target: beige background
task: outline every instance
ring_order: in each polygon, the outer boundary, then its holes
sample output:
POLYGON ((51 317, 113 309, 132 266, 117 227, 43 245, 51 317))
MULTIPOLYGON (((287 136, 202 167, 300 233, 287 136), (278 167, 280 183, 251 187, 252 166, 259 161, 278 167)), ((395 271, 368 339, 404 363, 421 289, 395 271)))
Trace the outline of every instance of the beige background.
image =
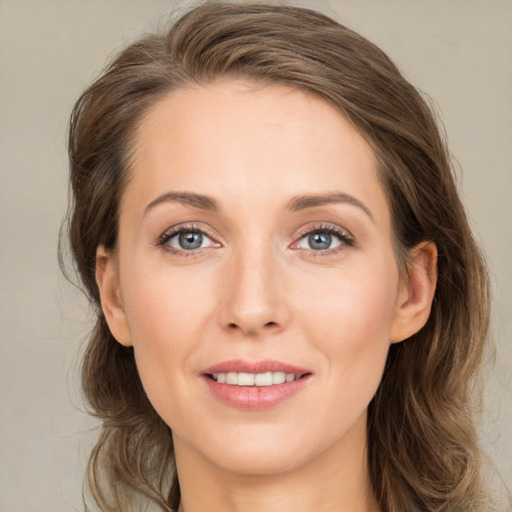
MULTIPOLYGON (((83 298, 59 275, 56 248, 60 221, 66 209, 67 177, 65 138, 67 119, 74 100, 103 66, 106 56, 145 29, 149 29, 170 10, 171 2, 152 0, 123 1, 105 0, 0 0, 0 415, 0 512, 82 510, 81 489, 86 455, 95 436, 95 422, 84 413, 78 389, 77 363, 90 321, 83 298)), ((498 346, 497 364, 491 376, 482 440, 510 487, 512 483, 512 142, 512 1, 489 0, 357 0, 309 1, 373 40, 390 54, 414 84, 433 95, 444 121, 452 151, 461 166, 461 187, 472 221, 488 255, 495 295, 494 330, 498 346)))

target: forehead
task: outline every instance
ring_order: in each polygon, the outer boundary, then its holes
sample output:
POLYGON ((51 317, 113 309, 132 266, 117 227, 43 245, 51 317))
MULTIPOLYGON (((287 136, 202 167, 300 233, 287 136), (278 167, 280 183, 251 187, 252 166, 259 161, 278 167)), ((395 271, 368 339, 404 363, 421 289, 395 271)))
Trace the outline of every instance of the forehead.
POLYGON ((240 80, 220 80, 204 86, 195 86, 175 91, 157 102, 145 115, 137 129, 132 167, 133 174, 127 190, 127 197, 134 192, 148 200, 168 188, 174 190, 189 190, 219 197, 243 197, 245 201, 263 202, 265 198, 272 197, 273 201, 286 201, 290 195, 336 191, 364 197, 373 202, 383 200, 383 194, 378 180, 375 156, 369 145, 342 113, 324 101, 300 90, 280 85, 262 85, 240 80))

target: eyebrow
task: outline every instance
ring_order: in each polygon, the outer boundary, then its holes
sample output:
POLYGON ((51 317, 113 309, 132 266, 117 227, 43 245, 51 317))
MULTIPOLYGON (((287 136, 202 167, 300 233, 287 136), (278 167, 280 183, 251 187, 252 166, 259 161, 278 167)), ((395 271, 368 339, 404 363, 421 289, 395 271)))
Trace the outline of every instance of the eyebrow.
POLYGON ((145 214, 157 205, 167 202, 175 202, 196 208, 211 211, 218 211, 219 207, 217 201, 210 196, 189 192, 169 192, 157 197, 146 206, 144 213, 145 214))
POLYGON ((366 205, 356 198, 348 194, 340 192, 331 192, 331 193, 311 195, 306 195, 294 197, 288 204, 287 209, 294 212, 313 207, 336 203, 340 203, 352 205, 358 207, 368 215, 373 222, 374 220, 373 215, 366 205))
MULTIPOLYGON (((358 207, 368 215, 372 221, 374 220, 371 212, 366 205, 356 198, 348 194, 339 192, 330 192, 332 193, 297 196, 291 199, 287 206, 288 210, 294 212, 323 205, 336 203, 349 204, 358 207)), ((201 194, 189 192, 168 192, 156 198, 146 206, 144 214, 159 204, 166 202, 175 202, 196 208, 211 211, 219 211, 219 206, 216 200, 209 196, 201 194)))

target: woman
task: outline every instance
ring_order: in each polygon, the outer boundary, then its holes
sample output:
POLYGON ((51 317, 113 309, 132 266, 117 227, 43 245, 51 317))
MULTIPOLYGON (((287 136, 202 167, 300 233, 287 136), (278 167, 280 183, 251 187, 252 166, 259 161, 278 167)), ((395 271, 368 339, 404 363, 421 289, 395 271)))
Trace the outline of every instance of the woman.
POLYGON ((379 49, 357 34, 318 13, 290 6, 205 4, 182 16, 165 34, 153 34, 127 47, 78 101, 72 116, 69 142, 73 199, 69 233, 78 272, 97 311, 97 323, 83 363, 83 387, 94 414, 103 419, 103 431, 90 459, 89 485, 101 510, 138 510, 150 500, 164 510, 191 512, 223 510, 364 511, 485 510, 479 445, 473 419, 476 403, 473 391, 486 343, 489 312, 488 282, 484 264, 473 238, 455 186, 445 146, 426 102, 379 49))

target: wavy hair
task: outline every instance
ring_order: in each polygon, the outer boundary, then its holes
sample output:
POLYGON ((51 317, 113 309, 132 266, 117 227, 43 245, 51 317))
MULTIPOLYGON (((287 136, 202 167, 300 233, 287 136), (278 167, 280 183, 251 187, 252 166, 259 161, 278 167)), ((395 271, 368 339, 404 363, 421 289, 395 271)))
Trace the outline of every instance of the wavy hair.
POLYGON ((398 261, 407 270, 407 250, 422 241, 433 241, 438 247, 438 282, 430 316, 424 328, 405 342, 391 346, 382 382, 368 409, 368 466, 374 491, 383 512, 483 510, 482 459, 473 418, 479 407, 478 376, 486 344, 489 316, 489 285, 485 266, 461 203, 445 142, 429 105, 381 50, 358 34, 318 12, 297 7, 260 4, 214 3, 201 4, 179 17, 167 30, 148 35, 125 48, 76 102, 70 121, 69 150, 72 199, 67 224, 69 241, 77 271, 98 317, 83 360, 82 386, 92 413, 102 420, 103 430, 90 458, 88 480, 93 497, 103 511, 125 511, 141 500, 151 501, 167 512, 178 507, 180 497, 170 429, 155 412, 141 386, 132 349, 119 345, 111 335, 101 309, 95 277, 95 254, 100 243, 110 250, 116 249, 119 201, 130 175, 130 156, 137 127, 149 108, 172 91, 194 84, 206 84, 220 77, 244 78, 266 84, 284 84, 319 97, 345 115, 373 148, 379 164, 379 176, 390 206, 398 261))

